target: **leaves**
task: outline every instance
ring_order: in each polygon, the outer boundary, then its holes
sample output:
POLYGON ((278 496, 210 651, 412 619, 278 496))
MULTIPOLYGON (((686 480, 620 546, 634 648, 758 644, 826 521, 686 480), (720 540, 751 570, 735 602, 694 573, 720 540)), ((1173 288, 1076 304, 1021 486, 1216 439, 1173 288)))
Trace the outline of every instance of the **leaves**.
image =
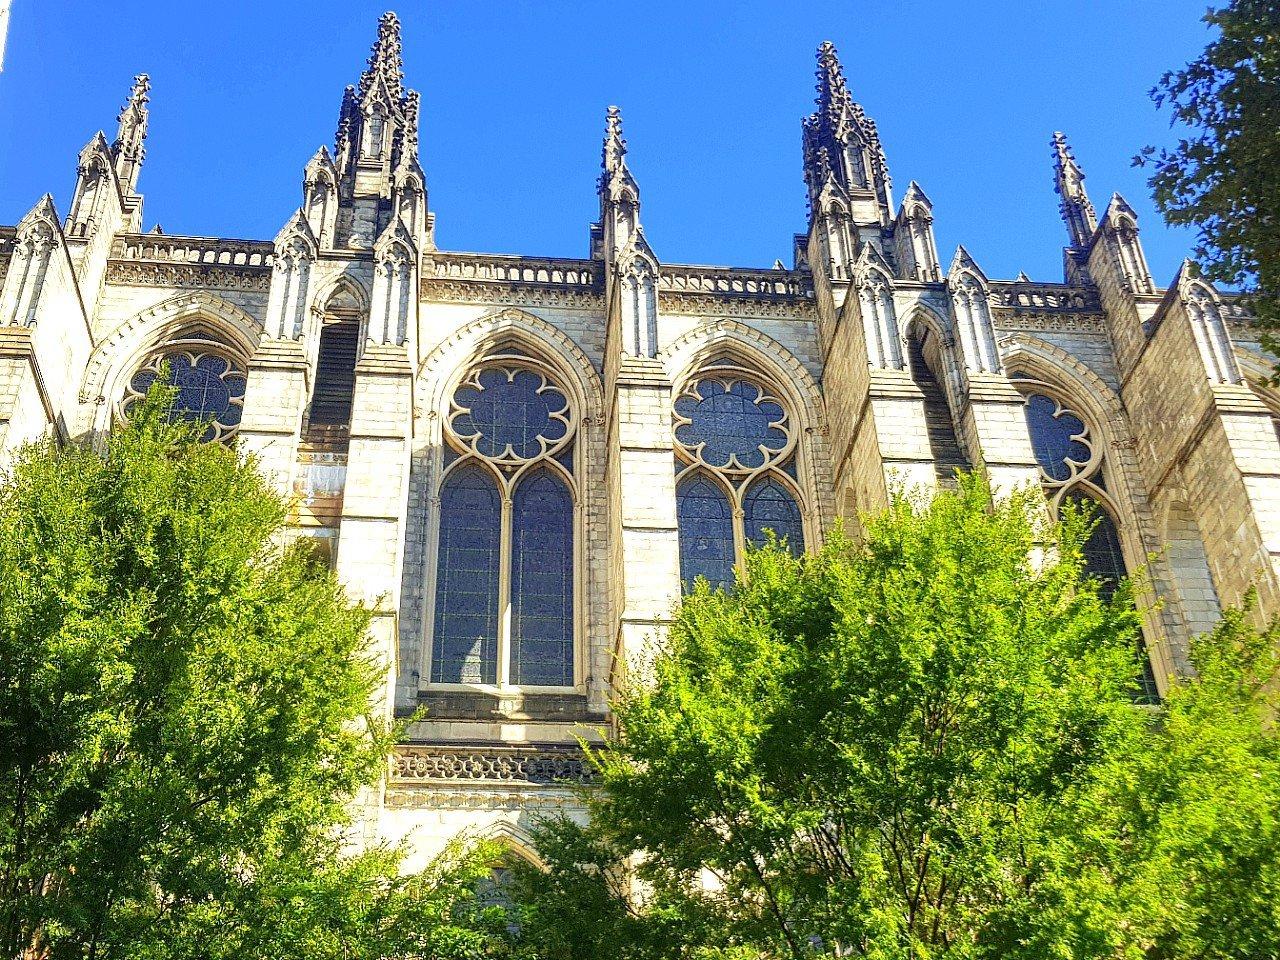
POLYGON ((1170 224, 1194 226, 1197 230, 1196 256, 1208 278, 1246 290, 1247 300, 1265 329, 1274 331, 1280 323, 1280 135, 1280 5, 1273 0, 1232 0, 1223 6, 1207 11, 1203 21, 1218 34, 1199 58, 1183 68, 1165 74, 1151 94, 1157 106, 1169 109, 1172 123, 1183 134, 1173 148, 1146 148, 1134 162, 1153 166, 1150 184, 1157 205, 1170 224))
POLYGON ((425 877, 399 877, 399 852, 380 848, 354 855, 344 838, 357 792, 381 777, 394 731, 368 714, 382 674, 366 648, 367 611, 349 604, 331 574, 280 542, 285 509, 252 464, 220 445, 197 443, 199 426, 168 422, 169 392, 157 386, 100 453, 86 445, 39 445, 25 450, 0 491, 0 936, 5 956, 106 958, 474 956, 490 936, 462 919, 478 870, 487 875, 486 851, 453 850, 425 877), (453 943, 425 945, 434 936, 453 943))
POLYGON ((1271 718, 1275 635, 1262 639, 1237 616, 1195 648, 1201 679, 1176 688, 1164 713, 1136 704, 1140 615, 1125 584, 1107 600, 1081 570, 1090 517, 1068 510, 1063 524, 1049 524, 1035 492, 993 504, 983 478, 968 477, 921 512, 902 499, 868 524, 860 545, 835 535, 817 555, 796 559, 775 548, 752 553, 746 579, 730 594, 701 589, 686 598, 664 648, 637 685, 620 694, 616 740, 594 754, 603 776, 591 829, 551 822, 538 840, 550 872, 528 871, 517 892, 525 920, 518 946, 529 956, 574 960, 579 957, 1095 958, 1272 956, 1277 779, 1271 718), (1240 924, 1214 924, 1237 900, 1248 907, 1240 924), (1236 781, 1247 773, 1257 792, 1243 793, 1236 781))

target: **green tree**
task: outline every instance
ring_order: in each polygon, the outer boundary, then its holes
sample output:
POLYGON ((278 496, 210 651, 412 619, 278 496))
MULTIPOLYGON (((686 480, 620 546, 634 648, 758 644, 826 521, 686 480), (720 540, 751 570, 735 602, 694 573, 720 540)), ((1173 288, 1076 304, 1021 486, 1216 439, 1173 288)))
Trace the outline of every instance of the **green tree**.
POLYGON ((366 611, 348 603, 332 576, 300 550, 280 547, 285 508, 249 463, 222 446, 196 442, 198 430, 165 416, 171 394, 158 387, 129 425, 111 434, 102 453, 87 444, 42 444, 26 449, 0 485, 0 954, 9 957, 153 958, 475 956, 489 943, 488 919, 469 892, 486 869, 485 852, 456 849, 424 876, 401 878, 393 849, 354 853, 345 841, 354 797, 383 773, 393 731, 368 713, 381 673, 365 650, 366 611))
POLYGON ((1276 347, 1274 331, 1280 324, 1280 140, 1275 133, 1280 127, 1280 4, 1273 0, 1234 0, 1207 12, 1203 20, 1219 33, 1199 58, 1182 68, 1165 74, 1151 94, 1158 106, 1168 107, 1183 135, 1172 149, 1146 148, 1136 161, 1155 165, 1150 181, 1156 203, 1170 224, 1195 226, 1198 236, 1197 257, 1209 278, 1249 291, 1252 308, 1268 330, 1271 348, 1276 347))
MULTIPOLYGON (((1061 526, 1037 522, 1034 495, 993 506, 981 478, 965 478, 958 492, 944 493, 921 513, 902 500, 870 524, 859 546, 837 537, 817 555, 797 560, 774 548, 752 554, 747 578, 731 595, 700 588, 684 601, 667 643, 649 670, 617 701, 618 739, 595 755, 604 779, 594 803, 594 840, 550 847, 556 895, 529 872, 521 899, 531 931, 551 915, 563 925, 574 921, 565 893, 603 873, 601 851, 622 858, 643 850, 633 872, 651 906, 649 931, 622 950, 623 934, 593 956, 786 957, 833 955, 883 958, 1140 956, 1126 948, 1123 903, 1114 898, 1106 873, 1124 845, 1080 835, 1116 760, 1144 738, 1152 713, 1134 704, 1139 619, 1126 584, 1108 601, 1082 573, 1081 545, 1088 521, 1074 514, 1061 526), (696 936, 676 936, 671 916, 693 917, 696 936)), ((583 937, 562 933, 559 947, 537 955, 563 960, 590 955, 566 943, 583 937)))
POLYGON ((1127 902, 1133 929, 1140 931, 1150 957, 1183 960, 1277 960, 1280 956, 1280 740, 1275 723, 1280 711, 1280 626, 1258 631, 1247 610, 1228 610, 1216 630, 1192 642, 1191 657, 1195 677, 1172 688, 1157 719, 1134 750, 1118 756, 1100 792, 1094 824, 1095 834, 1127 838, 1113 851, 1111 873, 1127 902))

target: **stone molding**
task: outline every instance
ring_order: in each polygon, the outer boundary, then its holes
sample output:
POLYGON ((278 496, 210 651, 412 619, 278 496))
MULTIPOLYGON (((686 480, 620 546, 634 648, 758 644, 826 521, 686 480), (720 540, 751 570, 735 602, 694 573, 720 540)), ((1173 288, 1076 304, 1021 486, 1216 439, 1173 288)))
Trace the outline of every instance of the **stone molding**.
POLYGON ((594 288, 560 288, 541 286, 520 281, 503 282, 456 280, 443 280, 425 277, 419 286, 422 301, 453 303, 473 303, 603 311, 605 305, 602 291, 594 288))
POLYGON ((816 321, 816 308, 812 300, 807 298, 786 298, 758 297, 753 295, 735 296, 718 293, 680 293, 659 291, 658 305, 660 313, 667 314, 716 317, 720 316, 803 321, 816 321))
POLYGON ((105 279, 108 284, 131 286, 158 286, 182 288, 244 291, 266 293, 270 286, 270 268, 211 266, 203 263, 181 264, 110 260, 108 264, 105 279))
POLYGON ((112 377, 136 362, 141 353, 164 341, 168 332, 191 320, 201 320, 228 335, 239 348, 241 361, 247 364, 255 352, 262 332, 262 324, 233 304, 212 293, 198 290, 179 294, 144 310, 120 324, 99 342, 88 362, 80 397, 81 404, 105 396, 110 390, 112 377))
POLYGON ((580 748, 573 747, 545 746, 515 747, 481 746, 401 745, 396 748, 392 761, 391 784, 396 785, 427 783, 497 783, 536 786, 589 784, 597 781, 597 772, 580 748))
POLYGON ((1106 330, 1105 316, 1100 314, 1076 313, 1072 312, 1050 313, 1024 312, 997 308, 993 313, 993 324, 998 331, 1080 332, 1098 334, 1105 334, 1106 330))
POLYGON ((574 795, 550 790, 469 790, 398 788, 390 787, 386 790, 384 803, 387 808, 430 810, 529 810, 553 812, 582 808, 583 804, 574 795))

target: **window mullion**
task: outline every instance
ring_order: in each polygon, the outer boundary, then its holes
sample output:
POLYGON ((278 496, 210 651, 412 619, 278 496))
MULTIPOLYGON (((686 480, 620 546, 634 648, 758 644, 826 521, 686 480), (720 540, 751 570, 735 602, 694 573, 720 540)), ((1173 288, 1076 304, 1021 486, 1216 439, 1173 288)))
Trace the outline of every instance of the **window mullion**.
POLYGON ((501 514, 498 604, 497 671, 497 682, 499 687, 508 687, 510 683, 510 659, 512 624, 512 606, 511 602, 513 543, 512 521, 513 513, 513 500, 509 488, 503 495, 501 514))

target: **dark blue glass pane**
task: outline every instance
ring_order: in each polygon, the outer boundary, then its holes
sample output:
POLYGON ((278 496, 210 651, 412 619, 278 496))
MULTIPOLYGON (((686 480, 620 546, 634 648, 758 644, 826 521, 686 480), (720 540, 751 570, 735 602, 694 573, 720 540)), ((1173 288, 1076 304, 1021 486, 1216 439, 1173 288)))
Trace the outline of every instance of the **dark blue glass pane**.
POLYGON ((800 555, 804 549, 803 525, 799 507, 792 493, 776 478, 766 476, 752 484, 744 499, 744 516, 745 536, 751 543, 762 544, 767 540, 766 531, 771 530, 780 540, 784 540, 792 555, 800 555))
MULTIPOLYGON (((1087 506, 1095 524, 1083 550, 1086 574, 1099 580, 1099 593, 1106 598, 1112 597, 1120 580, 1128 575, 1118 530, 1109 513, 1090 498, 1078 495, 1070 497, 1073 502, 1087 506)), ((1157 702, 1160 697, 1149 655, 1140 642, 1141 671, 1136 699, 1142 702, 1157 702)))
POLYGON ((1069 459, 1080 464, 1086 463, 1090 455, 1089 447, 1071 438, 1085 433, 1085 426, 1079 418, 1066 412, 1054 417, 1059 405, 1050 398, 1037 394, 1027 397, 1025 410, 1032 446, 1040 466, 1049 477, 1058 481, 1064 481, 1072 477, 1071 469, 1065 461, 1069 459))
POLYGON ((567 411, 568 404, 565 395, 553 386, 545 385, 541 375, 529 369, 511 370, 488 368, 479 373, 480 388, 468 384, 455 391, 455 403, 464 410, 451 420, 453 428, 461 437, 476 437, 476 450, 488 457, 505 457, 509 445, 514 456, 527 459, 542 453, 541 437, 551 444, 565 437, 567 423, 550 415, 567 411))
MULTIPOLYGON (((193 359, 187 352, 175 352, 162 358, 169 368, 167 383, 177 388, 177 394, 170 412, 170 418, 219 423, 222 427, 235 427, 241 422, 242 406, 232 400, 243 400, 247 376, 228 359, 215 354, 200 354, 193 359)), ((137 372, 130 381, 131 390, 144 395, 157 378, 157 371, 150 367, 137 372)), ((218 429, 211 427, 204 437, 211 440, 218 435, 218 429)))
POLYGON ((464 683, 497 683, 498 592, 500 556, 501 502, 494 479, 478 466, 464 466, 450 474, 442 488, 440 502, 440 530, 431 677, 433 682, 464 683))
POLYGON ((572 686, 573 678, 574 591, 573 586, 573 504, 564 482, 548 470, 540 470, 524 478, 515 490, 513 509, 511 592, 512 598, 511 681, 518 684, 572 686))
POLYGON ((677 491, 677 501, 681 575, 686 591, 691 590, 697 577, 705 577, 713 587, 731 587, 734 581, 735 551, 733 525, 729 502, 725 493, 706 477, 695 476, 681 483, 677 491))
POLYGON ((779 427, 770 425, 783 421, 783 408, 771 401, 758 401, 761 392, 756 386, 745 381, 736 381, 727 386, 713 379, 697 384, 697 396, 682 395, 675 403, 676 414, 692 422, 676 427, 676 439, 690 449, 702 444, 702 460, 710 466, 721 467, 729 466, 733 457, 743 467, 758 467, 766 461, 761 448, 777 452, 787 444, 787 434, 779 427))

